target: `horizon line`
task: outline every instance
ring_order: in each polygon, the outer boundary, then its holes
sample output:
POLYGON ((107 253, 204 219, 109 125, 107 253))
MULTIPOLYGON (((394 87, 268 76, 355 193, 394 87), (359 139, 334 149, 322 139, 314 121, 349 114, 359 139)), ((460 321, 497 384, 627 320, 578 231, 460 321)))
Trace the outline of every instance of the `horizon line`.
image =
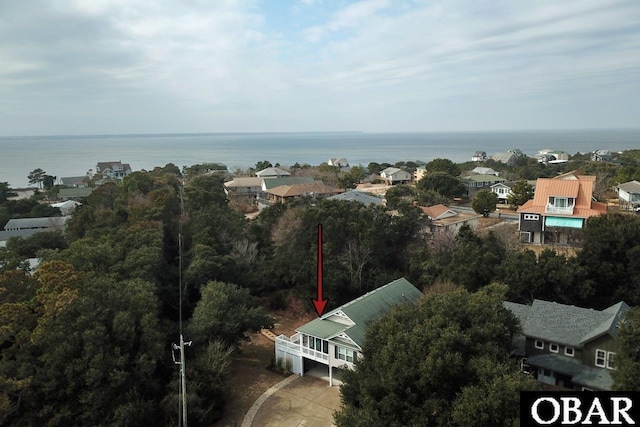
POLYGON ((25 135, 0 135, 0 139, 24 138, 102 138, 125 137, 140 138, 153 136, 158 137, 195 136, 243 135, 312 134, 428 134, 451 133, 483 133, 536 132, 570 132, 609 131, 640 130, 640 127, 616 127, 608 128, 598 127, 596 128, 571 128, 523 129, 448 130, 414 131, 375 131, 349 130, 323 131, 236 131, 214 132, 171 132, 149 133, 109 133, 87 134, 47 134, 25 135))

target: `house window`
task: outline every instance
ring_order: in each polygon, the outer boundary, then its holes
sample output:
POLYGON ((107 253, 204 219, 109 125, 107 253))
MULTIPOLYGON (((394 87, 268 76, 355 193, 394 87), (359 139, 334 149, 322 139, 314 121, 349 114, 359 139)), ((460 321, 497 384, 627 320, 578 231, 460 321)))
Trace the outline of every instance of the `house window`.
POLYGON ((344 347, 336 346, 336 352, 335 357, 338 359, 353 363, 354 359, 355 352, 352 350, 344 347))
POLYGON ((531 220, 535 221, 539 220, 539 215, 531 214, 524 214, 524 220, 531 220))
POLYGON ((615 370, 616 368, 616 361, 615 363, 616 353, 614 352, 607 352, 607 369, 615 370))
POLYGON ((598 349, 597 348, 595 355, 595 366, 600 367, 606 367, 606 351, 598 349))
POLYGON ((544 341, 540 340, 535 340, 534 345, 535 348, 539 349, 543 349, 544 347, 544 341))
POLYGON ((549 344, 549 349, 551 352, 558 353, 559 349, 559 348, 558 344, 552 343, 549 344))
POLYGON ((564 354, 567 356, 574 357, 574 348, 572 347, 565 347, 564 354))

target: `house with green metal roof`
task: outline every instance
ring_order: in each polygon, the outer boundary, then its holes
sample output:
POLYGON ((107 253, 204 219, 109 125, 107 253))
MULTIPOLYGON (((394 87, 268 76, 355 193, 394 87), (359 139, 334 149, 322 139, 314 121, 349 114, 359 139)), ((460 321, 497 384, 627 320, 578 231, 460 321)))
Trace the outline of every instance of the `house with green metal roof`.
POLYGON ((518 356, 524 357, 523 366, 530 371, 540 382, 569 389, 586 390, 611 390, 613 385, 611 372, 616 369, 616 355, 618 351, 617 332, 618 326, 624 314, 630 308, 626 303, 621 302, 601 311, 534 299, 532 306, 508 302, 504 303, 520 321, 522 335, 516 339, 518 356))
POLYGON ((334 369, 345 368, 352 369, 354 361, 363 348, 366 329, 369 324, 391 310, 394 306, 404 304, 416 304, 423 294, 405 278, 400 278, 347 303, 296 329, 296 333, 290 337, 281 335, 276 338, 275 353, 276 361, 289 367, 294 374, 302 375, 312 367, 323 366, 327 368, 330 385, 332 385, 334 369))

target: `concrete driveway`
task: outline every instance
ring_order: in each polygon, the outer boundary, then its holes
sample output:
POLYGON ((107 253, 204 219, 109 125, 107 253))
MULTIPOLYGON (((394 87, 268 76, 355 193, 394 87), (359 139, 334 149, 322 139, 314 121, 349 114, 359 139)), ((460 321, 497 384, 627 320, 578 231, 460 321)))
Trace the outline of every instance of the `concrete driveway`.
POLYGON ((341 407, 339 386, 329 387, 327 381, 309 376, 284 379, 282 388, 275 388, 260 404, 252 420, 246 420, 248 425, 257 426, 273 426, 288 427, 298 426, 327 427, 333 425, 333 413, 341 407))

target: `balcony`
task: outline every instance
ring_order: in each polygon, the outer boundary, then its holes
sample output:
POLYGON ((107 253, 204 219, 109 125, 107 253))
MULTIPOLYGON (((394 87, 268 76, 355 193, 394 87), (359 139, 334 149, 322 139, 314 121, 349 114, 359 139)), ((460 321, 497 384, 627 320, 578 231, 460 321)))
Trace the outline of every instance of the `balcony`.
POLYGON ((320 362, 328 364, 328 354, 306 347, 302 346, 300 340, 300 334, 297 333, 290 337, 290 338, 284 335, 279 335, 276 339, 276 347, 286 351, 290 354, 294 354, 300 356, 320 362))
POLYGON ((547 204, 545 208, 545 213, 550 214, 573 215, 574 205, 564 206, 566 207, 555 206, 551 204, 547 204))

